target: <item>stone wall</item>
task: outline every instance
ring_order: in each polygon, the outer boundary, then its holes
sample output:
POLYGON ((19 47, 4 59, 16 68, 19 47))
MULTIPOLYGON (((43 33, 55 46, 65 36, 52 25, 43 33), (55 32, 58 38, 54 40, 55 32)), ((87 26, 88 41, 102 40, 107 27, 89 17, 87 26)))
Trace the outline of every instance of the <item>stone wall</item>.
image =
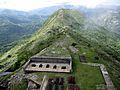
POLYGON ((31 71, 29 72, 34 71, 39 71, 54 72, 71 72, 72 70, 72 61, 70 57, 31 57, 33 58, 29 58, 31 59, 25 64, 23 68, 25 72, 28 72, 31 71))

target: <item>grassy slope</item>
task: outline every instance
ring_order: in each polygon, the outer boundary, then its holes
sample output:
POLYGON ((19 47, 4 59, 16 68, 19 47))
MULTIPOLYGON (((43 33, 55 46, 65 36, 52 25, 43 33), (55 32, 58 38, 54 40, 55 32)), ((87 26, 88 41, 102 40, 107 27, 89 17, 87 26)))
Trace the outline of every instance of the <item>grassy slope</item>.
POLYGON ((64 38, 64 36, 60 37, 62 38, 57 39, 57 41, 47 48, 44 49, 39 53, 36 55, 51 55, 49 56, 54 55, 50 52, 52 51, 53 52, 54 50, 54 53, 55 51, 54 56, 72 56, 73 62, 73 72, 71 74, 57 73, 48 73, 44 72, 38 73, 34 73, 36 74, 40 77, 46 75, 48 75, 50 77, 65 77, 65 86, 67 89, 67 77, 70 75, 72 75, 76 77, 76 81, 79 86, 81 89, 82 90, 96 90, 96 85, 105 84, 105 83, 99 68, 89 66, 85 65, 82 65, 79 60, 78 53, 75 54, 71 52, 70 53, 67 47, 71 45, 71 44, 76 41, 70 37, 68 38, 64 38), (61 44, 62 42, 62 46, 61 48, 61 44), (67 49, 62 49, 65 48, 67 49), (58 52, 59 50, 59 54, 58 52))
MULTIPOLYGON (((57 55, 64 56, 64 53, 66 57, 67 56, 71 55, 73 59, 73 71, 75 71, 71 74, 75 75, 77 83, 78 84, 80 84, 81 89, 86 90, 96 90, 96 85, 103 84, 104 84, 104 81, 99 69, 99 68, 83 65, 79 62, 78 55, 79 54, 81 54, 86 53, 87 61, 89 62, 93 62, 102 63, 106 65, 109 72, 111 76, 114 83, 118 89, 119 90, 119 83, 120 83, 118 78, 119 74, 118 75, 119 67, 120 66, 115 63, 115 59, 113 57, 109 57, 108 53, 104 51, 105 42, 101 42, 103 38, 99 37, 99 31, 100 29, 94 34, 94 30, 97 30, 96 27, 98 28, 97 26, 94 28, 86 28, 91 30, 91 32, 87 33, 87 30, 85 30, 85 16, 84 18, 83 15, 76 11, 72 10, 60 10, 50 17, 48 19, 41 29, 36 32, 32 37, 25 40, 6 53, 0 57, 0 65, 2 65, 5 67, 1 69, 0 70, 3 71, 4 71, 10 68, 10 70, 14 70, 22 65, 32 56, 37 54, 38 55, 57 55), (78 48, 79 52, 76 54, 70 53, 68 49, 68 48, 73 42, 76 43, 77 43, 76 48, 78 48), (8 55, 12 55, 11 59, 7 57, 8 55), (96 60, 95 57, 98 57, 99 59, 100 60, 96 60), (91 35, 95 37, 90 37, 91 35), (84 30, 86 31, 84 33, 83 30, 84 30), (97 35, 98 33, 98 37, 97 35), (17 64, 17 68, 16 66, 17 64), (111 66, 112 64, 112 68, 111 66)), ((104 29, 101 28, 103 34, 100 34, 107 37, 105 33, 104 29)), ((49 73, 47 74, 50 75, 55 75, 55 76, 59 74, 49 73)), ((47 73, 43 73, 43 74, 45 74, 47 73)), ((42 74, 42 73, 38 73, 41 74, 42 74)))
MULTIPOLYGON (((79 84, 82 90, 96 90, 97 86, 98 85, 102 84, 105 85, 105 83, 101 73, 99 67, 93 67, 86 65, 81 64, 79 61, 79 57, 75 55, 73 58, 74 58, 73 61, 74 59, 73 64, 73 68, 74 72, 73 75, 75 75, 77 83, 78 84, 79 84)), ((104 88, 106 88, 105 86, 104 88)))
POLYGON ((7 51, 11 49, 12 47, 16 45, 16 42, 29 36, 39 29, 43 23, 46 18, 47 20, 47 17, 31 16, 33 15, 25 14, 27 15, 22 14, 15 16, 17 15, 13 16, 15 15, 11 15, 5 14, 7 15, 1 14, 0 17, 0 53, 2 53, 2 54, 7 51))

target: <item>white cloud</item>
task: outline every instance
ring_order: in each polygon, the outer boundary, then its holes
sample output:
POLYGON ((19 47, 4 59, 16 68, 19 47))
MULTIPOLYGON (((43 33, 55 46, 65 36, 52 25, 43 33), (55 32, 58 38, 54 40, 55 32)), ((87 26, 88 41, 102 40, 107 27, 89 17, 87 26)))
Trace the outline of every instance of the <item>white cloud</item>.
MULTIPOLYGON (((81 5, 92 8, 99 4, 101 4, 105 2, 106 2, 106 5, 108 3, 115 2, 115 0, 4 0, 0 0, 0 8, 6 8, 20 10, 26 11, 38 8, 39 8, 55 5, 61 3, 67 2, 75 5, 81 5)), ((116 0, 117 1, 119 0, 116 0)))

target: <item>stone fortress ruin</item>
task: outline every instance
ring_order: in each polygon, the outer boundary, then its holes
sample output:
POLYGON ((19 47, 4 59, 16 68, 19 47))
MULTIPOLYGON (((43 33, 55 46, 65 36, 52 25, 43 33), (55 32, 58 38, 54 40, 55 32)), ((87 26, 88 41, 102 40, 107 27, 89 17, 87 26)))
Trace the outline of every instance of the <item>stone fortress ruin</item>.
POLYGON ((68 73, 72 71, 72 62, 71 57, 47 57, 43 56, 39 57, 33 56, 35 57, 31 57, 29 61, 23 66, 24 71, 27 72, 44 71, 43 72, 45 71, 46 72, 64 72, 68 73))

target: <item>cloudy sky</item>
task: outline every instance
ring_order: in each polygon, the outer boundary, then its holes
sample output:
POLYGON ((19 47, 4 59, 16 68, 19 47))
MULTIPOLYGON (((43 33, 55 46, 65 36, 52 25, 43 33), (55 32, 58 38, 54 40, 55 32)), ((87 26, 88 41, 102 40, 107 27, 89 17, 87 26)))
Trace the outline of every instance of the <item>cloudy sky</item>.
POLYGON ((120 0, 0 0, 0 8, 14 9, 17 10, 27 11, 39 8, 47 7, 49 6, 58 5, 62 3, 69 3, 75 5, 80 5, 85 6, 89 8, 93 8, 100 4, 107 5, 114 5, 112 4, 116 5, 120 5, 120 0))

